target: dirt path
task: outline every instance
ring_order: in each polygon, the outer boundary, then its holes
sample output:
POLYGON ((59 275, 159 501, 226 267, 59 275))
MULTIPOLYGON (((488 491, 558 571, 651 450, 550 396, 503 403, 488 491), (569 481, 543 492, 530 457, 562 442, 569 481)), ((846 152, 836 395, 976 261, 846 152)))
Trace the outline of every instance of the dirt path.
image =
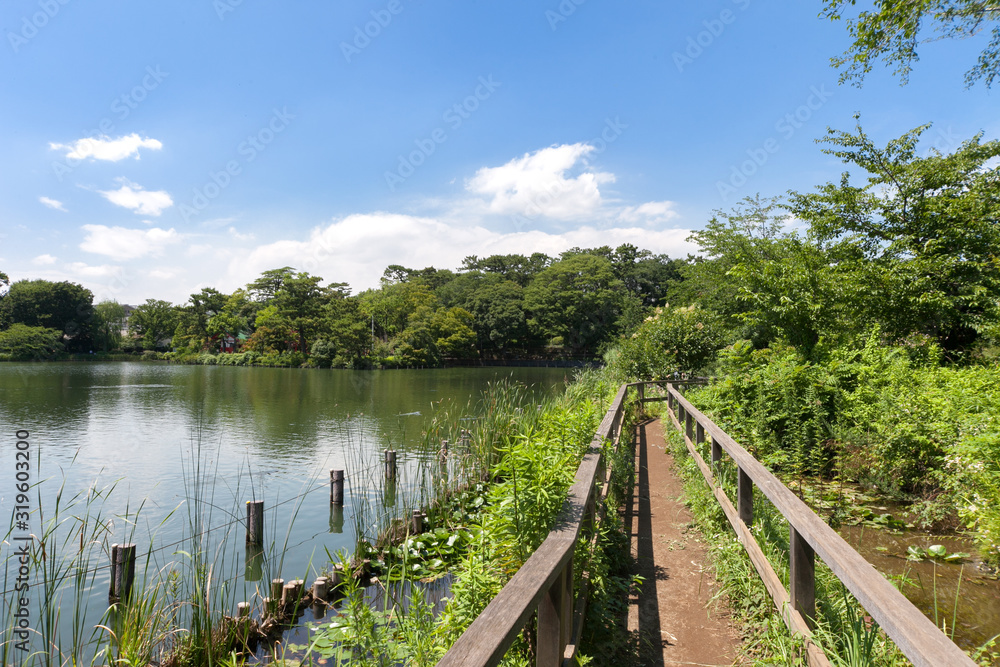
POLYGON ((632 505, 627 511, 626 522, 630 527, 634 572, 646 578, 640 591, 630 602, 628 628, 638 636, 641 664, 656 667, 679 666, 723 666, 734 664, 740 644, 738 633, 732 628, 728 611, 722 603, 708 603, 718 587, 710 570, 705 546, 696 530, 691 527, 692 516, 681 501, 682 489, 681 482, 672 470, 673 460, 664 444, 662 423, 657 420, 639 424, 636 435, 636 464, 637 476, 632 505))

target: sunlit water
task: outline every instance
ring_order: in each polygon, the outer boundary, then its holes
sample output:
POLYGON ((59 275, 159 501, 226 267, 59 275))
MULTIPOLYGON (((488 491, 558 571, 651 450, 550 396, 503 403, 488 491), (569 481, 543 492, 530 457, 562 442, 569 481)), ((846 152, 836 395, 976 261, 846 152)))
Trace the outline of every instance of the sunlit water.
POLYGON ((59 496, 61 528, 45 547, 49 566, 81 547, 76 536, 82 529, 89 539, 99 522, 100 540, 84 540, 88 555, 85 599, 79 604, 70 591, 51 601, 40 600, 41 565, 32 565, 31 628, 38 630, 43 613, 61 603, 63 634, 68 632, 73 607, 85 610, 79 626, 93 628, 106 609, 109 574, 107 546, 114 543, 137 543, 139 579, 157 570, 183 569, 194 513, 191 498, 200 497, 199 528, 209 532, 209 560, 214 563, 213 586, 228 586, 227 600, 250 600, 260 584, 273 576, 312 579, 329 561, 327 554, 354 547, 354 509, 386 500, 382 486, 382 451, 396 448, 400 467, 397 497, 404 497, 433 453, 424 451, 422 432, 436 409, 476 401, 490 382, 506 377, 531 386, 534 398, 560 391, 572 371, 546 368, 349 371, 184 366, 149 363, 58 363, 54 364, 0 364, 0 515, 11 520, 0 561, 6 561, 3 614, 9 619, 17 573, 7 558, 27 535, 41 536, 43 522, 53 516, 59 496), (246 500, 265 501, 265 540, 273 554, 259 571, 246 566, 244 517, 246 500), (16 432, 29 432, 31 492, 27 531, 16 523, 16 432), (342 514, 329 503, 329 470, 346 470, 347 490, 342 514), (89 490, 105 490, 102 499, 70 505, 70 499, 89 490), (77 517, 90 516, 86 527, 77 517))

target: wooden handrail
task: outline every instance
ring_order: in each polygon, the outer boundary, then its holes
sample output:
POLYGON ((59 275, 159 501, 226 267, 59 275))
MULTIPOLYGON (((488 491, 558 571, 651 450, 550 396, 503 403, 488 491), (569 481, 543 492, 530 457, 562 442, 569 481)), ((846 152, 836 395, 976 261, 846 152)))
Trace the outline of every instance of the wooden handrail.
MULTIPOLYGON (((748 529, 752 520, 752 488, 757 487, 787 520, 790 526, 791 592, 783 599, 790 600, 794 610, 807 617, 814 613, 811 600, 814 588, 812 556, 817 554, 916 667, 974 667, 975 663, 868 562, 779 480, 725 432, 696 408, 673 385, 667 385, 668 407, 679 428, 685 432, 685 440, 705 473, 707 467, 694 446, 706 433, 711 437, 714 463, 719 447, 727 453, 737 465, 741 483, 738 490, 739 517, 726 513, 748 551, 745 539, 754 540, 748 529), (702 434, 692 434, 693 423, 702 434)), ((729 502, 724 493, 710 480, 717 498, 729 502)), ((780 609, 783 603, 775 597, 780 609)))
POLYGON ((598 428, 582 461, 553 528, 539 547, 437 663, 437 667, 491 667, 499 663, 532 614, 537 611, 539 628, 537 638, 536 665, 550 667, 562 664, 566 647, 570 642, 574 603, 573 582, 573 561, 574 549, 584 521, 593 510, 592 502, 605 439, 615 439, 620 428, 623 408, 629 385, 622 385, 598 428))

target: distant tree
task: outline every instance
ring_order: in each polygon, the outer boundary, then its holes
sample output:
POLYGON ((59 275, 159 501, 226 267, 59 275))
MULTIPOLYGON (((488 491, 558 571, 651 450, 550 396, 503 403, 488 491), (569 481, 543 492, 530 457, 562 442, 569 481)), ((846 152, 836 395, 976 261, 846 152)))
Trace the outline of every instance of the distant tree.
POLYGON ((473 327, 476 332, 478 348, 483 352, 501 351, 524 346, 527 341, 528 331, 524 308, 524 290, 516 283, 503 279, 498 275, 492 280, 483 280, 468 298, 466 307, 473 317, 473 327))
POLYGON ((0 298, 6 295, 10 282, 8 275, 0 270, 0 298))
POLYGON ((226 295, 213 288, 209 287, 189 296, 188 303, 177 309, 178 322, 173 341, 173 346, 178 348, 185 347, 194 350, 201 350, 207 347, 212 334, 208 332, 208 323, 217 314, 222 311, 228 299, 226 295))
POLYGON ((542 253, 535 252, 530 257, 518 254, 494 255, 481 259, 476 256, 468 256, 463 260, 462 271, 478 271, 489 274, 496 274, 523 287, 527 286, 536 275, 552 263, 552 258, 542 253))
POLYGON ((566 346, 575 351, 594 350, 598 343, 614 333, 624 294, 623 284, 615 277, 611 262, 606 258, 588 254, 581 254, 556 262, 536 275, 524 292, 525 310, 529 314, 528 327, 536 334, 546 339, 561 338, 566 346))
POLYGON ((123 329, 125 325, 125 307, 113 300, 106 300, 94 305, 93 332, 93 338, 95 342, 95 346, 105 352, 117 349, 121 346, 123 329))
POLYGON ((0 328, 6 328, 16 323, 28 326, 56 329, 62 332, 67 348, 71 351, 88 351, 92 344, 91 332, 93 312, 93 296, 90 290, 72 282, 52 282, 44 280, 22 280, 13 283, 7 293, 0 301, 0 328))
MULTIPOLYGON (((856 18, 847 20, 847 28, 853 43, 843 56, 832 58, 832 63, 841 70, 840 82, 850 81, 861 86, 864 76, 871 71, 873 62, 881 58, 886 64, 895 66, 895 72, 903 84, 907 82, 914 62, 918 60, 917 46, 919 42, 948 38, 969 38, 989 29, 990 40, 980 54, 977 63, 966 73, 965 80, 969 87, 981 78, 989 88, 1000 72, 1000 3, 995 0, 877 0, 872 11, 862 11, 856 18)), ((855 6, 855 0, 825 0, 821 16, 834 20, 840 20, 845 6, 855 6)))
POLYGON ((147 298, 146 302, 136 307, 132 312, 129 319, 129 333, 140 340, 144 349, 152 350, 165 348, 176 327, 177 319, 177 314, 173 305, 166 301, 147 298))

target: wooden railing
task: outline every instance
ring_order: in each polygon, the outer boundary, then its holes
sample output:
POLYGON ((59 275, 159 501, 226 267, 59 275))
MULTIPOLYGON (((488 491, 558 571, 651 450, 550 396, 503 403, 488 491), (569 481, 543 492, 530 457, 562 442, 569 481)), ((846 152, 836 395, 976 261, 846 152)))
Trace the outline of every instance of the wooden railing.
POLYGON ((815 554, 823 561, 916 667, 976 667, 973 661, 818 516, 751 455, 682 396, 676 385, 705 383, 703 378, 676 381, 623 384, 592 440, 554 528, 540 546, 438 663, 438 667, 486 667, 498 664, 532 615, 537 612, 536 666, 543 667, 572 664, 583 623, 587 596, 574 591, 574 548, 583 527, 596 520, 598 507, 595 483, 600 479, 604 496, 609 486, 601 458, 602 444, 608 438, 617 444, 626 395, 634 387, 641 402, 667 401, 670 419, 685 435, 686 444, 792 633, 803 636, 810 667, 826 667, 830 664, 820 648, 811 641, 811 620, 815 615, 815 554), (790 591, 783 584, 752 534, 754 488, 758 488, 790 524, 790 591), (725 452, 737 466, 737 504, 735 508, 697 449, 710 442, 712 466, 717 468, 725 452), (647 389, 658 392, 659 396, 648 395, 647 389))
POLYGON ((608 481, 602 459, 602 444, 609 439, 617 444, 628 386, 623 384, 604 417, 578 470, 555 526, 543 542, 438 663, 438 667, 492 666, 498 664, 533 613, 537 613, 536 662, 537 666, 554 667, 573 660, 582 627, 586 598, 574 591, 574 550, 582 528, 596 520, 598 510, 596 481, 602 481, 602 496, 607 493, 608 481))
POLYGON ((826 657, 810 639, 810 620, 815 617, 815 554, 819 556, 885 632, 916 667, 974 667, 975 663, 871 565, 779 480, 720 428, 685 399, 675 386, 667 384, 663 397, 643 397, 642 401, 667 400, 670 418, 684 434, 686 444, 791 631, 806 638, 807 655, 810 666, 829 665, 826 657), (758 488, 790 524, 790 585, 787 591, 752 535, 754 488, 758 488), (719 465, 724 451, 737 466, 736 508, 716 481, 713 471, 719 465), (711 445, 712 468, 707 464, 698 451, 708 438, 711 445))

